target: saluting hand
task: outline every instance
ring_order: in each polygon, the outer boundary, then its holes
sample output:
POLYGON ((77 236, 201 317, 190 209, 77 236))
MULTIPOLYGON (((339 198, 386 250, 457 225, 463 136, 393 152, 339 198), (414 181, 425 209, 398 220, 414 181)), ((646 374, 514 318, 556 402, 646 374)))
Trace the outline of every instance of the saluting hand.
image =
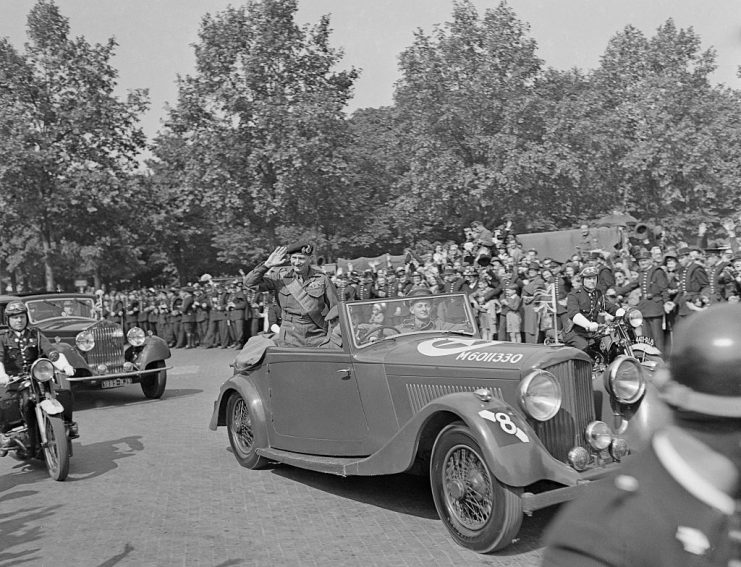
POLYGON ((266 267, 270 268, 281 265, 284 261, 287 249, 287 246, 278 246, 270 255, 265 262, 266 267))

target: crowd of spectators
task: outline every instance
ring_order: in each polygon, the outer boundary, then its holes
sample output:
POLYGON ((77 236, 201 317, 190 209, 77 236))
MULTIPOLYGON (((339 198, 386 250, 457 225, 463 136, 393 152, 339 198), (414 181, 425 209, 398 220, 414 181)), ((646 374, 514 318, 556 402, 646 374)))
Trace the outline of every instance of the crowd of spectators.
MULTIPOLYGON (((509 223, 491 231, 477 221, 464 229, 461 241, 435 242, 429 250, 419 253, 408 250, 403 264, 371 262, 369 269, 358 272, 350 265, 331 274, 342 301, 377 299, 372 313, 381 321, 386 313, 384 299, 405 296, 417 288, 427 288, 433 293, 463 292, 469 297, 483 338, 534 343, 543 342, 569 324, 565 317, 568 293, 581 286, 580 272, 588 265, 599 269, 598 286, 608 300, 621 306, 638 305, 647 295, 640 283, 640 273, 652 267, 659 267, 666 275, 666 289, 660 291, 663 308, 661 327, 668 336, 679 312, 700 310, 715 302, 738 302, 741 295, 741 259, 732 220, 722 223, 727 238, 724 246, 709 247, 706 238, 708 226, 700 224, 695 241, 669 244, 654 235, 627 236, 611 250, 591 248, 590 227, 582 225, 582 241, 568 259, 541 258, 536 249, 525 249, 509 223), (692 291, 682 277, 691 264, 700 272, 701 289, 692 291)), ((164 338, 172 348, 241 348, 248 338, 279 324, 280 313, 270 293, 259 293, 243 287, 241 275, 217 280, 206 275, 199 281, 180 288, 149 288, 132 291, 98 291, 99 307, 103 317, 123 325, 125 330, 137 326, 164 338)))
POLYGON ((180 288, 147 288, 129 291, 113 290, 95 292, 98 298, 97 304, 101 317, 122 325, 126 332, 135 326, 164 339, 171 348, 241 348, 249 337, 267 330, 278 321, 279 311, 271 294, 244 289, 241 278, 214 279, 206 274, 199 281, 180 288))
MULTIPOLYGON (((588 266, 595 266, 599 273, 597 286, 608 300, 620 306, 640 306, 642 301, 655 300, 662 306, 660 328, 668 336, 677 317, 721 301, 738 302, 741 295, 741 264, 733 221, 725 221, 722 227, 727 237, 723 246, 710 247, 707 242, 708 226, 704 223, 700 224, 693 242, 665 243, 660 231, 631 232, 627 226, 623 238, 610 250, 591 248, 595 240, 588 225, 581 226, 581 240, 568 259, 541 258, 537 250, 524 248, 510 223, 491 231, 478 221, 465 228, 462 241, 437 242, 424 254, 408 252, 404 265, 391 266, 374 263, 361 273, 350 268, 332 275, 342 300, 377 299, 378 317, 383 317, 384 298, 402 297, 421 286, 435 293, 463 292, 468 296, 484 338, 521 342, 537 343, 562 337, 558 333, 570 324, 565 317, 568 293, 581 286, 581 271, 588 266), (666 285, 652 293, 641 285, 641 273, 658 267, 666 274, 666 285), (691 271, 693 282, 684 281, 691 271)), ((658 345, 668 344, 664 337, 656 337, 658 345)))

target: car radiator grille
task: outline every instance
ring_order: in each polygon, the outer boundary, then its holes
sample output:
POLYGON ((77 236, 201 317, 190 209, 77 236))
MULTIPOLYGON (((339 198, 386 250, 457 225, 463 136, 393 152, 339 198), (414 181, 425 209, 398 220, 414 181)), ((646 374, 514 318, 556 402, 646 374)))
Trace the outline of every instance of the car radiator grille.
POLYGON ((542 442, 554 458, 566 463, 569 450, 576 446, 587 446, 584 434, 587 424, 595 419, 594 398, 592 383, 592 366, 589 362, 572 360, 545 368, 556 377, 562 389, 562 407, 554 418, 545 422, 531 420, 531 424, 542 442))
POLYGON ((107 322, 101 322, 90 330, 93 334, 95 345, 93 349, 87 353, 83 353, 86 360, 93 371, 96 372, 99 365, 104 364, 107 368, 107 373, 121 372, 123 370, 124 358, 123 341, 122 330, 118 325, 107 322))

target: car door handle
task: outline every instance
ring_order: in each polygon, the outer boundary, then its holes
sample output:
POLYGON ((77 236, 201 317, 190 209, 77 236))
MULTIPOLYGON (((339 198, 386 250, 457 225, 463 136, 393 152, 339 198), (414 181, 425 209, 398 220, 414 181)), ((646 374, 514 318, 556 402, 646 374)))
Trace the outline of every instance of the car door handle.
POLYGON ((349 368, 345 368, 336 371, 337 373, 342 375, 342 379, 349 379, 351 375, 351 369, 349 368))

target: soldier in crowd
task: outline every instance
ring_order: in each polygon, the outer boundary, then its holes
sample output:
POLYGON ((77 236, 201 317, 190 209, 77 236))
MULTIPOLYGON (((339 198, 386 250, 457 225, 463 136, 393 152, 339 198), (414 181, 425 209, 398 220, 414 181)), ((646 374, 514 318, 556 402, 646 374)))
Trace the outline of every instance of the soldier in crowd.
POLYGON ((317 269, 311 267, 310 262, 314 249, 310 243, 301 243, 287 247, 281 246, 276 248, 266 261, 258 266, 245 276, 245 285, 264 291, 271 291, 276 293, 281 313, 281 324, 277 339, 278 344, 301 346, 318 346, 326 342, 327 328, 324 318, 331 307, 339 301, 336 289, 327 275, 317 269), (287 257, 290 262, 290 269, 283 268, 273 275, 267 273, 270 269, 283 266, 287 257))
POLYGON ((668 289, 668 281, 665 271, 654 263, 650 253, 643 249, 638 255, 639 269, 638 280, 629 286, 631 290, 635 289, 639 290, 640 298, 636 307, 640 310, 643 316, 643 322, 642 329, 643 335, 652 339, 656 347, 663 352, 664 346, 664 331, 662 327, 664 316, 664 304, 669 300, 668 289))
POLYGON ((142 329, 146 333, 149 329, 149 314, 152 309, 151 304, 145 294, 140 290, 138 294, 140 308, 137 317, 137 326, 142 329))
POLYGON ((672 423, 655 433, 647 449, 627 462, 621 470, 606 481, 589 486, 584 495, 564 508, 545 534, 546 547, 542 564, 546 567, 631 567, 734 566, 741 563, 741 305, 714 305, 679 322, 666 376, 658 380, 661 396, 672 410, 672 423))
POLYGON ((178 290, 171 290, 170 306, 168 316, 168 335, 166 339, 171 348, 179 347, 178 344, 178 339, 181 333, 182 319, 182 298, 178 290))
POLYGON ((181 348, 184 347, 188 349, 195 348, 196 332, 196 326, 195 317, 196 309, 194 304, 195 300, 194 295, 194 288, 190 286, 183 287, 183 291, 181 325, 181 335, 177 345, 181 348))
POLYGON ((708 285, 709 281, 707 273, 704 267, 692 258, 692 249, 683 246, 678 252, 678 260, 681 267, 679 272, 678 289, 675 301, 677 305, 677 314, 680 320, 699 310, 710 301, 708 297, 702 295, 702 293, 708 285))
POLYGON ((227 310, 227 316, 229 336, 228 341, 230 346, 241 349, 246 339, 244 336, 244 328, 246 300, 243 290, 243 285, 241 281, 235 280, 230 287, 226 296, 227 310))
POLYGON ((112 290, 110 302, 110 306, 109 317, 111 321, 119 325, 124 326, 124 315, 125 311, 124 302, 124 297, 114 290, 112 290))
POLYGON ((222 285, 217 283, 216 285, 212 286, 206 295, 206 300, 209 306, 208 330, 204 341, 206 348, 227 348, 228 344, 228 334, 225 295, 222 285))
POLYGON ((210 305, 202 288, 196 288, 194 291, 194 322, 195 320, 194 332, 195 336, 194 340, 194 344, 198 346, 207 346, 206 339, 208 330, 210 305))
POLYGON ((138 324, 139 313, 140 309, 140 301, 135 293, 131 292, 128 297, 125 314, 125 331, 127 332, 138 324))

